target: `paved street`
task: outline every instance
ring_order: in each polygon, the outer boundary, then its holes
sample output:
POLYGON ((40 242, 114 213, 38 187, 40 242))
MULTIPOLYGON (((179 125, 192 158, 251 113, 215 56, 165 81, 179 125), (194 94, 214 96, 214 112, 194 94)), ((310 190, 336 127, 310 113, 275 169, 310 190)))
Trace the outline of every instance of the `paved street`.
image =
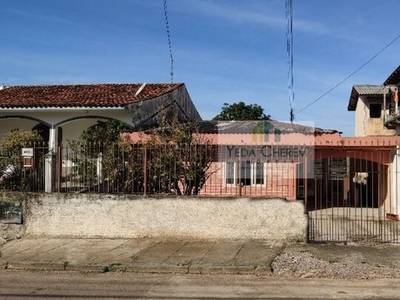
POLYGON ((386 279, 370 281, 347 280, 275 278, 249 275, 224 275, 220 274, 208 275, 174 274, 110 273, 49 272, 37 272, 2 270, 0 274, 0 299, 20 299, 281 299, 305 299, 309 300, 316 299, 399 299, 398 288, 399 281, 386 279))

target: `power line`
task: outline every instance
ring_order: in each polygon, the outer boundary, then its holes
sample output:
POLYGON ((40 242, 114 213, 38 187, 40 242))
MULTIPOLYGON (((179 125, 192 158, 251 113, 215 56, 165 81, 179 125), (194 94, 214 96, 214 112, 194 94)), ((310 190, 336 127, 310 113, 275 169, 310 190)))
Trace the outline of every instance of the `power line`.
POLYGON ((167 35, 169 51, 170 59, 170 71, 171 83, 173 83, 173 64, 174 62, 172 52, 172 47, 170 33, 168 17, 167 2, 168 1, 164 0, 164 8, 165 22, 167 35))
POLYGON ((288 66, 288 86, 289 96, 290 116, 290 121, 293 122, 294 118, 294 88, 293 65, 293 0, 286 0, 286 10, 287 30, 286 34, 287 42, 288 66))
POLYGON ((345 78, 338 83, 330 89, 315 100, 310 103, 296 113, 296 115, 303 111, 320 100, 325 96, 331 92, 358 72, 371 62, 384 51, 388 48, 396 41, 400 38, 400 34, 397 36, 390 42, 377 53, 368 60, 368 61, 361 65, 361 66, 351 73, 345 78))

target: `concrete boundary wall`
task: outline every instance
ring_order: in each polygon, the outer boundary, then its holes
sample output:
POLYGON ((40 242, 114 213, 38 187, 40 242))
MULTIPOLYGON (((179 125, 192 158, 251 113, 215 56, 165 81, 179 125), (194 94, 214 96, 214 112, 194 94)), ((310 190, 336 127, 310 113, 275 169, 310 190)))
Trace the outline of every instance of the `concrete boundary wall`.
POLYGON ((149 198, 120 195, 94 194, 22 194, 8 193, 3 195, 3 200, 22 200, 24 208, 24 224, 25 234, 32 235, 57 236, 118 238, 155 237, 178 237, 235 239, 244 238, 278 240, 305 239, 307 224, 303 203, 299 201, 287 201, 279 199, 254 199, 244 198, 230 199, 169 197, 161 198, 149 198))

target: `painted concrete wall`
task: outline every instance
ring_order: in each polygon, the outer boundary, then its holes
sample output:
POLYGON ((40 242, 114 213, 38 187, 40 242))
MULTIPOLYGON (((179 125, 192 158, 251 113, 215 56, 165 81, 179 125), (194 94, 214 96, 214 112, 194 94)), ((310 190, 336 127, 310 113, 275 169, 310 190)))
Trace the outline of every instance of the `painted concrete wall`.
POLYGON ((15 224, 4 224, 0 223, 0 245, 1 245, 7 242, 7 241, 21 238, 24 234, 24 229, 23 225, 15 224))
POLYGON ((63 145, 67 144, 69 140, 70 141, 79 140, 80 136, 84 130, 88 129, 91 126, 97 124, 98 119, 78 119, 80 120, 76 120, 73 122, 67 123, 61 126, 63 134, 63 145))
POLYGON ((23 130, 32 130, 33 127, 38 124, 36 121, 34 121, 26 119, 0 119, 0 143, 1 141, 5 135, 16 129, 23 130))
POLYGON ((355 113, 355 137, 366 136, 389 135, 395 135, 395 130, 387 129, 384 125, 384 116, 385 112, 382 108, 381 118, 370 118, 370 112, 369 107, 370 103, 383 103, 380 102, 369 100, 364 97, 360 97, 357 102, 355 113))
MULTIPOLYGON (((18 196, 25 199, 25 233, 31 235, 90 237, 119 238, 132 238, 148 236, 158 237, 162 236, 177 237, 210 238, 244 238, 278 240, 299 239, 305 239, 307 223, 303 203, 299 201, 288 201, 276 199, 249 199, 245 198, 235 199, 189 198, 149 198, 127 197, 122 195, 56 194, 36 194, 18 196)), ((12 197, 11 193, 4 197, 12 197)))

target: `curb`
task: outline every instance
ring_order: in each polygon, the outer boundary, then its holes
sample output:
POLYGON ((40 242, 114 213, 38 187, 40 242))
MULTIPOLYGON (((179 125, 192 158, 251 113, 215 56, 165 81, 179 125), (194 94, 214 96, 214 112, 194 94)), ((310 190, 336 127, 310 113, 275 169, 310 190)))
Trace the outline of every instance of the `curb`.
POLYGON ((256 265, 229 266, 227 265, 187 265, 183 266, 166 264, 161 263, 157 264, 153 263, 149 264, 137 264, 124 265, 120 264, 102 265, 74 265, 67 262, 62 262, 56 263, 52 262, 48 263, 30 263, 12 262, 0 261, 0 269, 21 270, 44 271, 75 271, 101 273, 110 272, 121 272, 144 273, 175 274, 223 274, 258 275, 267 275, 272 273, 267 267, 260 267, 256 265))
POLYGON ((12 263, 8 262, 7 263, 4 268, 6 269, 21 270, 45 271, 62 271, 66 269, 65 264, 63 263, 22 263, 20 262, 16 263, 12 262, 12 263))
POLYGON ((1 260, 0 258, 0 269, 6 269, 8 264, 9 263, 5 260, 1 260))
POLYGON ((189 272, 189 267, 188 265, 184 266, 175 265, 159 263, 143 264, 138 263, 134 263, 127 266, 126 265, 126 270, 127 272, 156 273, 169 273, 188 274, 189 272))
POLYGON ((119 272, 126 271, 126 268, 123 266, 114 266, 102 265, 104 266, 96 265, 73 265, 63 262, 58 263, 5 263, 0 264, 0 267, 4 269, 17 270, 45 271, 73 271, 84 272, 101 273, 110 272, 108 271, 119 272))
POLYGON ((240 266, 218 265, 195 265, 189 267, 189 273, 194 274, 212 274, 210 273, 217 274, 241 274, 246 275, 255 274, 256 265, 244 266, 240 266))

